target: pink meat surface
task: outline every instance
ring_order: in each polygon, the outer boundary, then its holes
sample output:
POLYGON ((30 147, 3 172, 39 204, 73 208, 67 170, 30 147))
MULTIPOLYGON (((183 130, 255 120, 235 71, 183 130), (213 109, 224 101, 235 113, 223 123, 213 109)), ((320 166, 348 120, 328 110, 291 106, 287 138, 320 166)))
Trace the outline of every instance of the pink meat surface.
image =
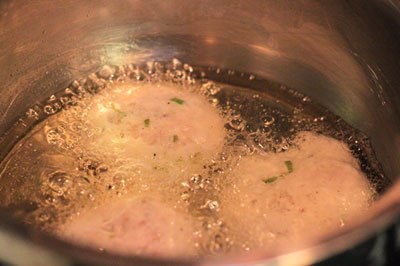
POLYGON ((119 200, 88 211, 84 211, 79 215, 71 217, 70 221, 60 228, 59 234, 65 238, 76 243, 94 248, 103 249, 108 252, 126 255, 139 255, 165 257, 188 256, 193 255, 195 251, 194 249, 192 231, 193 231, 192 224, 188 217, 175 211, 157 200, 149 198, 141 198, 139 199, 133 199, 119 200))

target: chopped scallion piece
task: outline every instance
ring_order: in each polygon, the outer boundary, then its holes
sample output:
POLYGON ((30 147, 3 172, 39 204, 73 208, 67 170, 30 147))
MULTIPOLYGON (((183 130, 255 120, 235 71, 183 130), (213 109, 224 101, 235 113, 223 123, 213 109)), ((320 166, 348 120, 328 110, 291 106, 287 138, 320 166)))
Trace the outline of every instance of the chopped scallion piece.
POLYGON ((292 161, 288 160, 284 162, 288 171, 288 173, 294 172, 293 171, 293 165, 292 161))
POLYGON ((173 135, 173 141, 174 143, 178 141, 179 139, 177 135, 173 135))
POLYGON ((171 98, 170 101, 174 102, 180 105, 182 105, 185 101, 179 98, 173 97, 175 98, 171 98))
POLYGON ((117 107, 116 107, 114 103, 111 103, 111 109, 116 112, 123 117, 126 117, 127 115, 128 114, 124 112, 117 107))
POLYGON ((285 177, 288 174, 292 172, 293 172, 293 165, 292 161, 288 160, 284 162, 287 169, 287 172, 282 174, 278 176, 274 176, 263 180, 262 181, 267 184, 275 181, 279 178, 285 177))
POLYGON ((267 184, 272 183, 278 179, 278 176, 274 176, 270 178, 268 178, 263 180, 263 182, 267 184))
POLYGON ((145 127, 149 127, 150 125, 150 119, 145 119, 144 121, 144 125, 145 127))

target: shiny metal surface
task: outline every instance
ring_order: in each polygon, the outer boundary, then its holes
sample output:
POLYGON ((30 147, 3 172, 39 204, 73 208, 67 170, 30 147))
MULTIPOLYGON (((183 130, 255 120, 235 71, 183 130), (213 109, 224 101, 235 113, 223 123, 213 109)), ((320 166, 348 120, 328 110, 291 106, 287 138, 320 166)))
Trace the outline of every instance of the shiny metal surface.
MULTIPOLYGON (((274 0, 196 1, 173 0, 169 1, 158 0, 146 1, 133 0, 119 1, 36 0, 28 1, 19 0, 11 1, 0 1, 0 134, 4 133, 26 109, 38 101, 67 86, 73 79, 84 76, 96 70, 103 64, 115 64, 138 63, 150 60, 169 60, 175 57, 190 64, 221 67, 250 72, 296 88, 326 107, 369 136, 387 175, 394 180, 394 186, 382 198, 368 217, 350 230, 338 233, 318 243, 310 243, 305 248, 293 253, 282 255, 282 251, 271 251, 215 261, 185 263, 210 265, 231 262, 255 263, 259 265, 296 262, 308 264, 334 254, 350 247, 381 230, 398 217, 400 201, 400 85, 400 3, 394 0, 354 1, 315 0, 289 1, 274 0)), ((67 264, 74 260, 91 263, 128 265, 134 262, 140 265, 153 265, 158 262, 142 258, 117 258, 78 248, 29 230, 4 225, 0 231, 0 257, 19 264, 25 264, 24 252, 30 252, 33 245, 43 252, 36 265, 67 264), (16 241, 12 248, 3 251, 11 239, 16 241)), ((29 258, 32 266, 35 259, 29 258)), ((177 262, 167 262, 174 266, 177 262)))

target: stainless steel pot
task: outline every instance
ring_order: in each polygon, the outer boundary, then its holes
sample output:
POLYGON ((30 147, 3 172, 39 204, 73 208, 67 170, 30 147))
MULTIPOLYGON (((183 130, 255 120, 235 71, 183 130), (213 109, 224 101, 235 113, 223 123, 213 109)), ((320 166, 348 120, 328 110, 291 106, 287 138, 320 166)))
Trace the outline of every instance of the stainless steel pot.
POLYGON ((323 1, 312 0, 292 1, 270 0, 200 1, 166 0, 87 1, 69 0, 42 1, 2 0, 0 6, 0 136, 34 103, 65 87, 75 78, 84 76, 96 70, 103 64, 115 64, 138 63, 150 60, 170 60, 174 57, 191 64, 226 68, 249 72, 296 88, 326 107, 369 136, 386 173, 393 181, 393 185, 380 199, 368 216, 350 228, 287 254, 271 251, 209 261, 159 261, 151 259, 115 257, 75 247, 38 232, 7 222, 7 217, 2 218, 0 230, 0 260, 20 265, 68 265, 74 262, 83 264, 152 265, 200 264, 204 265, 233 264, 310 264, 349 249, 377 234, 395 222, 400 212, 400 82, 400 3, 394 0, 348 1, 327 0, 323 1))

